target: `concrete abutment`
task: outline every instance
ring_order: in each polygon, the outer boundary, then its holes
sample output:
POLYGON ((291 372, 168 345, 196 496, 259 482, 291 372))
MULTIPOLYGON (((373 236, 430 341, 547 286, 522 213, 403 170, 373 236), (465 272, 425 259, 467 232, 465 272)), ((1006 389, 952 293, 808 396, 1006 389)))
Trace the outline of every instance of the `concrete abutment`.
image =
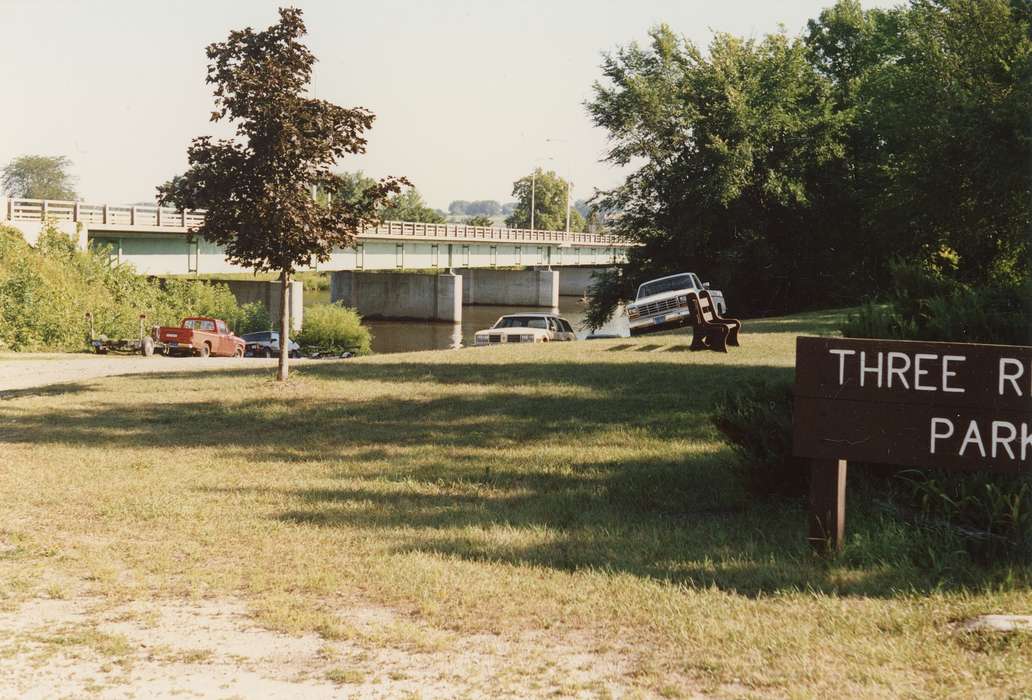
POLYGON ((457 323, 461 322, 462 290, 463 278, 457 274, 389 273, 338 271, 331 274, 331 301, 356 309, 364 317, 374 318, 430 320, 457 323))

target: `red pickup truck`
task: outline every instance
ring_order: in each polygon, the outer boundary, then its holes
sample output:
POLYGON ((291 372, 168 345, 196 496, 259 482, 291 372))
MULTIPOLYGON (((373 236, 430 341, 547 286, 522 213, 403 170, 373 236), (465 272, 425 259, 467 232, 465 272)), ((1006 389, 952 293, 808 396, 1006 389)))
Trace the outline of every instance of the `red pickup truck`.
POLYGON ((215 356, 244 357, 245 342, 230 331, 223 320, 207 317, 190 317, 183 320, 179 327, 158 327, 154 333, 154 346, 166 354, 188 354, 202 357, 215 356))

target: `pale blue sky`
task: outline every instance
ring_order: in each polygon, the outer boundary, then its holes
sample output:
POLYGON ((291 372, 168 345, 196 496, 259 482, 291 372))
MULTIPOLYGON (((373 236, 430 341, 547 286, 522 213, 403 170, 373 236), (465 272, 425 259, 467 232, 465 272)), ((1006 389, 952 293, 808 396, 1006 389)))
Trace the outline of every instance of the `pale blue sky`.
MULTIPOLYGON (((452 199, 510 199, 511 183, 538 162, 573 178, 576 199, 620 182, 622 173, 600 162, 606 146, 605 133, 592 126, 583 106, 599 73, 600 53, 645 37, 649 27, 663 21, 702 46, 717 30, 758 38, 782 25, 795 34, 831 0, 636 0, 632 2, 580 1, 304 1, 294 3, 305 10, 309 45, 317 55, 315 94, 345 106, 365 106, 377 114, 366 155, 341 162, 341 169, 408 176, 433 206, 445 208, 452 199)), ((261 0, 94 1, 0 0, 0 164, 25 153, 62 154, 72 158, 81 196, 89 201, 151 201, 155 185, 186 168, 185 149, 192 136, 217 133, 207 119, 211 106, 210 88, 205 84, 205 46, 241 26, 263 28, 275 21, 278 2, 261 0)), ((896 5, 896 0, 865 0, 864 7, 896 5)))

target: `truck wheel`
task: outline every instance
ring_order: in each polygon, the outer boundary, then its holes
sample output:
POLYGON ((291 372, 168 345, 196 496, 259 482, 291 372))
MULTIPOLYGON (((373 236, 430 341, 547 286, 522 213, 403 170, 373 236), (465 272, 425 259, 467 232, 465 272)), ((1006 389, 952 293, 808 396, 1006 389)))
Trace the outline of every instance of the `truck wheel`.
POLYGON ((141 343, 141 352, 144 357, 151 357, 154 353, 154 340, 148 336, 144 337, 141 343))
POLYGON ((206 343, 199 348, 198 353, 201 358, 206 358, 210 356, 210 346, 206 343))

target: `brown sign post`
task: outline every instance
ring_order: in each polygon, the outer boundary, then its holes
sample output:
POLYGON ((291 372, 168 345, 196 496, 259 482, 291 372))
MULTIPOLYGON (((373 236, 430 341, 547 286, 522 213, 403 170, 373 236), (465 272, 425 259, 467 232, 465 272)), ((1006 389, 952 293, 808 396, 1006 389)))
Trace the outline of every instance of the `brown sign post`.
POLYGON ((846 470, 848 460, 958 470, 987 470, 1009 472, 1032 470, 1032 347, 835 338, 801 337, 797 339, 793 433, 794 455, 811 458, 810 542, 818 551, 838 550, 844 542, 846 470))

